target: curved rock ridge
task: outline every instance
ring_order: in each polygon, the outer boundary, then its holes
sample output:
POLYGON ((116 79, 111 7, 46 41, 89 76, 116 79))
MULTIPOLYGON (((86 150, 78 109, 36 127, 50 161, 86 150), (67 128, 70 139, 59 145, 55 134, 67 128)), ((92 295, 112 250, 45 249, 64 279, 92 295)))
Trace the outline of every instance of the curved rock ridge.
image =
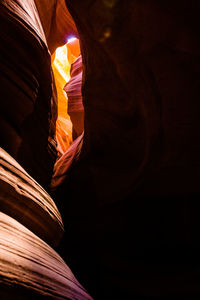
POLYGON ((0 213, 0 299, 41 299, 45 298, 62 299, 93 300, 86 291, 76 279, 69 268, 63 260, 53 249, 34 234, 18 222, 9 216, 1 212, 0 213))
POLYGON ((64 0, 45 0, 41 1, 39 0, 35 0, 36 5, 40 16, 40 19, 42 23, 49 48, 52 54, 57 47, 64 45, 67 41, 67 37, 74 36, 79 36, 74 22, 67 8, 64 0))
POLYGON ((82 82, 82 56, 80 55, 73 63, 71 66, 71 70, 70 73, 71 77, 68 83, 67 82, 64 88, 64 89, 67 94, 68 100, 68 113, 73 112, 77 112, 81 111, 81 113, 84 109, 82 101, 82 94, 81 90, 82 82))
POLYGON ((4 149, 22 165, 30 175, 34 177, 43 187, 47 188, 49 183, 57 153, 56 148, 55 134, 57 114, 57 102, 55 93, 53 93, 53 78, 51 68, 51 57, 45 39, 44 33, 40 21, 37 9, 33 0, 25 1, 10 1, 4 0, 0 2, 0 55, 1 59, 0 64, 0 93, 1 97, 0 118, 0 146, 4 149))
POLYGON ((36 36, 39 36, 42 41, 47 45, 45 34, 42 26, 41 22, 36 5, 34 0, 25 0, 27 1, 19 0, 2 0, 1 2, 6 8, 7 6, 8 11, 16 17, 20 17, 21 21, 21 24, 25 24, 31 27, 29 28, 32 29, 32 32, 35 32, 36 36))
POLYGON ((79 55, 76 60, 72 63, 70 73, 71 77, 69 81, 70 82, 67 82, 64 88, 68 98, 68 113, 70 117, 73 126, 72 128, 72 132, 73 140, 74 140, 79 136, 81 135, 84 129, 84 109, 82 99, 82 69, 83 71, 82 64, 82 57, 83 56, 79 55))
POLYGON ((0 207, 1 211, 9 215, 19 221, 33 232, 52 246, 57 246, 64 232, 64 228, 60 214, 54 202, 47 192, 7 153, 0 147, 0 207))
POLYGON ((84 134, 83 132, 79 137, 75 139, 75 140, 66 151, 57 161, 55 164, 54 168, 54 172, 52 178, 50 186, 51 190, 51 192, 55 191, 57 187, 58 187, 65 181, 68 176, 69 171, 72 167, 78 160, 81 152, 83 142, 84 134))

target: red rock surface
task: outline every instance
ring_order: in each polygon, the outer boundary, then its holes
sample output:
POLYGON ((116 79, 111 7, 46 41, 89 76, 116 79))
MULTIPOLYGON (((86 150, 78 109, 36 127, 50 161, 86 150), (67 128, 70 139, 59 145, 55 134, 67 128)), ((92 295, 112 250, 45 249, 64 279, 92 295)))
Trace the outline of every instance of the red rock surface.
POLYGON ((68 99, 68 113, 70 117, 73 126, 72 129, 72 135, 74 140, 79 136, 81 135, 84 129, 84 109, 82 99, 82 59, 81 54, 72 64, 70 73, 71 77, 69 81, 65 86, 64 89, 67 95, 68 99))
POLYGON ((66 8, 64 1, 56 1, 52 7, 52 2, 39 3, 39 14, 33 0, 22 1, 18 0, 2 0, 0 4, 0 87, 1 100, 0 115, 0 144, 6 151, 0 148, 0 279, 0 299, 9 299, 92 299, 75 278, 71 271, 62 259, 49 245, 56 247, 61 239, 64 229, 61 217, 53 200, 42 187, 48 187, 57 153, 56 148, 55 133, 57 114, 57 103, 54 79, 51 70, 51 57, 48 46, 52 52, 59 45, 65 43, 66 27, 69 33, 76 31, 74 24, 66 8), (46 12, 47 22, 43 20, 45 8, 48 8, 46 12), (48 23, 52 19, 49 33, 48 23))
MULTIPOLYGON (((66 160, 61 166, 54 194, 66 227, 67 232, 58 249, 60 254, 69 261, 72 269, 95 299, 133 299, 139 296, 153 297, 162 296, 200 297, 199 255, 200 241, 199 203, 200 147, 199 131, 200 125, 200 111, 199 96, 200 76, 199 69, 200 59, 199 11, 200 5, 198 0, 189 1, 127 0, 66 0, 66 4, 77 26, 80 38, 83 62, 83 82, 82 91, 85 114, 85 127, 82 151, 76 146, 66 154, 66 160)), ((46 187, 49 181, 56 155, 48 153, 47 149, 55 149, 54 142, 56 111, 55 101, 52 95, 52 79, 50 69, 50 55, 47 48, 47 42, 52 53, 58 43, 57 36, 64 38, 65 19, 53 18, 52 7, 57 15, 56 4, 64 2, 50 1, 43 8, 50 8, 45 26, 45 13, 40 12, 45 32, 48 36, 46 44, 37 13, 27 14, 27 9, 34 5, 31 0, 26 3, 5 0, 0 3, 0 26, 1 30, 0 51, 0 93, 3 100, 1 105, 0 122, 1 129, 0 136, 1 145, 36 179, 46 187), (56 25, 51 27, 48 21, 53 19, 56 25), (25 11, 17 4, 21 3, 25 11), (58 34, 51 35, 54 31, 58 34)), ((73 28, 73 22, 66 11, 66 21, 73 28)), ((60 5, 62 14, 65 8, 60 5)))
POLYGON ((51 182, 51 191, 56 190, 56 188, 60 186, 65 181, 69 171, 78 160, 81 152, 83 141, 84 134, 82 133, 79 137, 75 139, 75 140, 71 145, 60 158, 56 162, 54 167, 54 171, 51 182))
POLYGON ((73 63, 71 66, 70 77, 71 75, 71 77, 68 83, 66 84, 64 89, 67 94, 68 100, 68 113, 73 112, 81 112, 84 110, 82 102, 82 93, 81 89, 82 85, 82 58, 80 55, 73 63))
POLYGON ((56 49, 56 48, 63 45, 67 42, 67 38, 71 36, 78 36, 77 30, 74 22, 67 8, 64 0, 58 0, 60 1, 52 0, 45 0, 41 1, 39 0, 35 0, 35 1, 43 27, 49 48, 52 54, 56 49))
POLYGON ((0 148, 0 210, 9 215, 17 220, 49 244, 55 247, 59 244, 63 234, 64 228, 60 214, 53 200, 49 195, 26 171, 10 156, 4 150, 0 148))
POLYGON ((75 21, 79 32, 83 62, 83 102, 85 110, 85 128, 82 152, 79 160, 70 170, 66 179, 56 192, 56 199, 65 222, 70 228, 67 236, 71 246, 65 249, 64 241, 60 251, 72 262, 73 270, 77 270, 95 299, 110 299, 119 297, 129 299, 139 296, 164 296, 200 294, 198 268, 196 264, 200 245, 199 200, 200 190, 199 186, 200 162, 199 116, 200 112, 199 93, 200 78, 199 67, 200 42, 199 33, 199 1, 160 1, 156 0, 112 1, 66 0, 67 5, 75 21), (80 250, 82 243, 85 248, 80 250))
POLYGON ((29 230, 14 219, 7 215, 0 212, 0 298, 3 299, 54 299, 69 299, 92 300, 92 299, 76 279, 70 269, 59 255, 49 246, 29 230))
POLYGON ((55 84, 51 69, 51 58, 49 50, 53 53, 58 46, 65 44, 68 36, 72 34, 78 34, 73 21, 67 9, 64 1, 39 1, 29 0, 25 1, 19 0, 2 0, 1 4, 0 23, 1 21, 0 54, 1 58, 0 67, 1 71, 0 76, 1 81, 0 92, 2 100, 1 105, 0 124, 1 128, 0 139, 0 145, 6 150, 42 185, 47 188, 49 183, 57 153, 56 152, 56 141, 55 136, 57 113, 57 96, 55 90, 55 84))
POLYGON ((1 99, 0 122, 1 129, 0 136, 0 146, 4 148, 10 154, 41 184, 47 188, 56 157, 55 124, 57 116, 57 108, 56 99, 53 94, 52 90, 53 80, 51 73, 51 62, 49 53, 37 10, 33 1, 1 1, 0 18, 1 25, 0 44, 0 54, 1 58, 0 67, 0 79, 1 83, 0 88, 1 99))

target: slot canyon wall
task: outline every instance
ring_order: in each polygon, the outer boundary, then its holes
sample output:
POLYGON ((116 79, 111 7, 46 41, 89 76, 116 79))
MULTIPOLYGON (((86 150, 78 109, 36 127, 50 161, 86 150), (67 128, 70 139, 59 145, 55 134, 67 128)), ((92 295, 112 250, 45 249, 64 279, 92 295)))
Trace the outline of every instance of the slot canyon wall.
POLYGON ((5 0, 0 2, 1 8, 1 27, 3 31, 1 34, 1 92, 2 99, 7 99, 2 102, 0 121, 1 123, 1 146, 13 156, 43 187, 48 188, 57 154, 55 134, 57 114, 57 98, 54 79, 52 75, 51 64, 51 54, 58 47, 66 43, 66 36, 73 34, 77 36, 77 31, 74 23, 65 5, 65 1, 36 1, 30 0, 25 2, 20 0, 14 1, 7 1, 5 0))
POLYGON ((200 50, 199 17, 199 0, 132 0, 68 0, 64 1, 2 0, 0 4, 0 91, 1 97, 0 122, 0 189, 0 265, 0 297, 14 299, 41 299, 46 297, 56 299, 91 299, 90 294, 95 299, 133 299, 138 296, 200 296, 199 236, 200 232, 199 209, 200 140, 199 135, 200 119, 199 88, 200 84, 199 59, 200 50), (80 38, 83 67, 82 93, 85 117, 84 134, 79 137, 56 163, 57 154, 55 134, 57 114, 57 97, 51 69, 51 55, 57 47, 64 44, 66 36, 72 34, 80 38))
POLYGON ((0 4, 0 93, 1 97, 0 120, 0 299, 14 299, 18 300, 27 299, 92 299, 85 289, 77 280, 68 266, 56 251, 58 245, 64 233, 64 227, 61 216, 53 200, 44 188, 48 189, 57 155, 55 134, 57 114, 57 98, 51 66, 51 51, 64 43, 66 34, 77 33, 74 23, 68 12, 64 1, 49 1, 37 2, 39 11, 38 13, 34 0, 23 1, 19 0, 2 0, 0 4), (47 18, 48 28, 41 24, 39 13, 47 18), (48 33, 52 24, 56 38, 48 33), (65 17, 58 22, 56 12, 60 10, 59 15, 65 17), (59 27, 62 22, 62 31, 59 27))
POLYGON ((200 278, 198 253, 200 228, 199 219, 199 208, 200 141, 199 136, 200 120, 199 87, 200 82, 199 63, 200 46, 198 13, 200 7, 198 1, 160 1, 154 0, 114 1, 91 1, 67 0, 66 4, 78 28, 83 58, 83 83, 82 90, 85 113, 85 127, 82 151, 80 157, 65 174, 57 168, 55 177, 60 179, 54 197, 63 217, 67 230, 60 251, 69 260, 74 271, 79 277, 95 299, 132 299, 136 296, 200 295, 199 282, 200 278))

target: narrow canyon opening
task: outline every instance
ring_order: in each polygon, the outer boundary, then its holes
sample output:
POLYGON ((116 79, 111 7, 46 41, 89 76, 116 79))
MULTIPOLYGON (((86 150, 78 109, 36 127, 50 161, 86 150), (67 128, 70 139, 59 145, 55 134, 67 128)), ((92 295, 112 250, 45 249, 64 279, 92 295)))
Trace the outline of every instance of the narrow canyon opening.
POLYGON ((52 68, 54 76, 57 95, 58 115, 56 123, 56 138, 57 142, 58 158, 62 156, 72 143, 77 138, 83 133, 84 127, 84 110, 82 102, 82 58, 80 48, 79 39, 75 37, 71 36, 66 38, 67 42, 64 46, 58 47, 53 54, 51 59, 52 63, 52 68))

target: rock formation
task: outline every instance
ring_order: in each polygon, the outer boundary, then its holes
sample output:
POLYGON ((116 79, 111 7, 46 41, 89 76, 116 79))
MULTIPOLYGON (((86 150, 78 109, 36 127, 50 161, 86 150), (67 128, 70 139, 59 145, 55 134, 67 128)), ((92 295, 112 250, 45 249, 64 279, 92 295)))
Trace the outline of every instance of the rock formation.
POLYGON ((53 54, 57 47, 64 45, 66 42, 66 38, 71 35, 78 36, 77 30, 74 22, 69 12, 66 7, 65 0, 42 0, 44 1, 39 0, 35 0, 35 4, 36 4, 44 31, 47 41, 50 52, 53 54))
MULTIPOLYGON (((67 10, 63 1, 36 1, 38 12, 33 1, 3 0, 0 4, 1 41, 0 46, 0 78, 1 82, 0 145, 13 157, 44 187, 48 187, 56 158, 55 127, 57 116, 56 92, 52 87, 54 83, 51 72, 50 55, 59 46, 65 43, 65 33, 79 36, 83 63, 82 97, 85 115, 84 136, 79 137, 56 163, 51 183, 52 193, 62 217, 66 230, 57 250, 94 299, 133 299, 139 296, 165 296, 200 297, 199 249, 200 245, 199 199, 200 149, 199 129, 200 125, 199 88, 200 84, 199 63, 200 44, 199 25, 199 11, 200 5, 198 0, 132 0, 66 0, 67 10)), ((74 277, 58 255, 38 237, 53 245, 50 231, 47 223, 58 232, 58 241, 62 233, 62 223, 57 210, 48 196, 36 183, 30 183, 30 177, 18 169, 7 168, 4 163, 1 169, 10 181, 2 184, 3 188, 9 185, 10 197, 6 198, 7 203, 14 205, 13 196, 25 203, 23 194, 27 185, 36 192, 32 195, 25 193, 28 215, 32 212, 45 215, 46 223, 40 218, 41 232, 34 216, 30 220, 25 216, 19 217, 19 208, 16 212, 1 204, 3 211, 0 216, 1 224, 6 224, 1 230, 0 238, 5 236, 5 228, 8 233, 4 246, 6 255, 13 239, 11 231, 20 233, 15 240, 17 252, 25 231, 30 238, 23 250, 33 246, 33 252, 29 257, 35 257, 35 252, 40 252, 39 274, 43 273, 45 278, 27 281, 24 285, 31 284, 33 299, 36 282, 43 296, 46 291, 49 297, 77 298, 77 291, 82 293, 81 297, 89 297, 77 282, 73 279, 73 291, 70 295, 68 278, 74 277), (50 280, 55 276, 47 269, 56 259, 59 280, 50 280), (49 252, 52 259, 42 266, 45 255, 49 258, 49 252), (25 176, 18 186, 17 175, 25 176), (46 254, 36 249, 39 243, 46 254), (33 209, 29 207, 30 199, 34 202, 33 209), (65 285, 61 291, 61 281, 65 285), (43 204, 39 207, 41 199, 43 204)), ((24 260, 16 260, 12 252, 12 261, 0 259, 11 268, 14 260, 14 273, 22 265, 27 274, 35 274, 35 265, 28 269, 24 260)), ((7 296, 9 292, 8 284, 16 282, 17 274, 10 279, 7 273, 0 273, 6 287, 1 291, 7 296)), ((19 278, 19 295, 24 282, 19 278)))
POLYGON ((2 149, 0 149, 0 254, 0 299, 42 299, 47 297, 49 299, 92 299, 76 279, 70 269, 59 255, 49 245, 56 247, 59 243, 63 234, 64 229, 61 217, 52 199, 37 183, 34 179, 30 177, 22 167, 2 149))
POLYGON ((1 7, 0 12, 1 31, 0 40, 0 54, 1 58, 0 67, 0 81, 1 107, 0 124, 1 128, 0 137, 0 146, 16 159, 43 187, 47 187, 50 179, 52 170, 56 157, 55 124, 57 116, 57 108, 56 99, 52 91, 53 80, 51 72, 51 59, 40 20, 34 1, 5 1, 0 2, 1 7))
POLYGON ((67 95, 68 99, 68 113, 70 117, 73 127, 73 138, 74 140, 79 136, 81 135, 84 129, 84 109, 82 101, 82 57, 81 55, 72 63, 71 67, 70 76, 71 76, 70 81, 66 84, 64 89, 67 95))
POLYGON ((47 297, 54 299, 82 299, 86 300, 92 299, 85 290, 79 283, 74 276, 71 271, 59 255, 50 247, 30 231, 12 218, 0 212, 0 250, 0 279, 1 289, 0 291, 1 299, 42 299, 47 297))
MULTIPOLYGON (((18 0, 3 0, 0 4, 0 77, 1 106, 0 115, 0 172, 0 299, 83 299, 92 299, 86 291, 76 279, 67 265, 51 246, 55 248, 59 243, 64 232, 64 228, 60 214, 53 200, 43 187, 48 188, 57 154, 55 135, 57 112, 57 100, 54 79, 52 75, 49 47, 53 49, 63 42, 64 36, 56 16, 52 16, 54 23, 52 31, 56 30, 56 39, 47 34, 45 26, 43 31, 38 11, 33 0, 24 1, 18 0)), ((67 11, 68 18, 64 24, 74 24, 63 1, 61 9, 56 0, 55 7, 63 12, 67 11)), ((41 9, 45 8, 41 4, 41 9)))
MULTIPOLYGON (((58 157, 62 156, 69 147, 72 142, 72 118, 69 111, 69 100, 68 96, 64 90, 66 83, 72 80, 72 76, 70 76, 70 71, 72 65, 80 54, 80 49, 79 40, 76 38, 69 37, 68 43, 61 47, 57 48, 56 52, 52 56, 52 67, 54 75, 57 94, 58 112, 58 117, 56 123, 56 135, 57 145, 58 157)), ((82 76, 79 81, 78 89, 79 97, 78 101, 80 102, 81 97, 81 108, 82 112, 78 112, 78 118, 83 111, 81 91, 82 76)), ((78 119, 78 124, 83 122, 83 116, 82 121, 78 119)), ((72 93, 69 93, 70 97, 72 93)), ((82 61, 81 64, 82 67, 82 61)))
POLYGON ((1 211, 13 217, 41 238, 54 247, 58 245, 64 232, 64 228, 61 217, 51 197, 47 193, 19 164, 2 149, 0 147, 0 191, 1 189, 0 198, 0 207, 1 211))
POLYGON ((79 160, 70 170, 54 196, 66 225, 71 229, 67 236, 70 246, 65 249, 64 239, 59 251, 72 262, 73 270, 77 272, 95 299, 114 299, 121 295, 121 299, 132 299, 137 296, 200 295, 198 262, 200 224, 199 219, 199 203, 194 199, 199 198, 200 150, 199 127, 199 87, 200 83, 199 64, 200 43, 199 34, 199 1, 189 1, 127 0, 99 1, 66 0, 66 3, 78 29, 83 59, 83 85, 82 90, 85 113, 85 127, 82 152, 79 160))

